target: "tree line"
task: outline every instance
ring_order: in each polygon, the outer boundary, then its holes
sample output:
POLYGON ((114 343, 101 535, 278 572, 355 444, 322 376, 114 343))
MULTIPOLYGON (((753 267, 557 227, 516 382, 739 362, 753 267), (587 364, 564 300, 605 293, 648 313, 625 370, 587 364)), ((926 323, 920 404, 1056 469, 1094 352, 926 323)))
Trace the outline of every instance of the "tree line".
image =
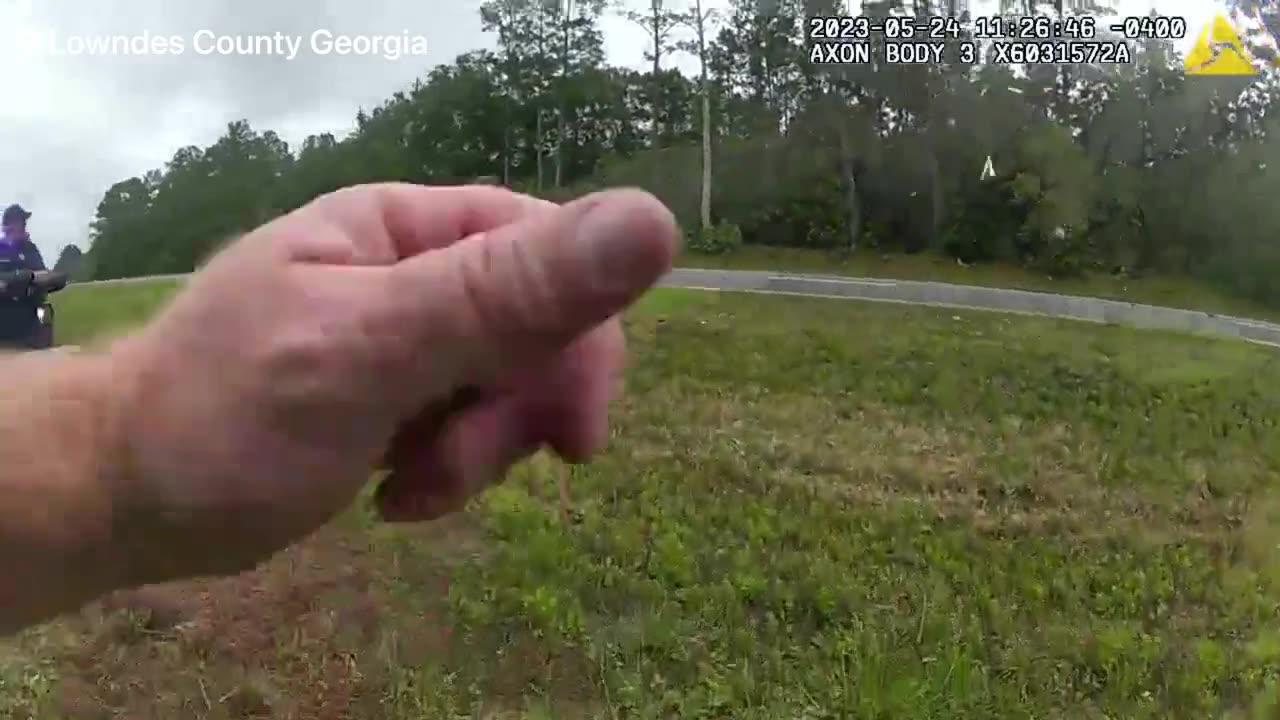
MULTIPOLYGON (((724 11, 711 11, 698 0, 646 0, 640 9, 609 8, 603 0, 487 0, 480 9, 484 29, 496 37, 496 49, 472 51, 436 68, 374 109, 358 111, 349 136, 313 135, 292 149, 275 133, 237 120, 210 147, 181 147, 163 168, 113 184, 97 207, 81 273, 99 279, 189 271, 232 235, 343 186, 386 179, 439 185, 488 178, 524 192, 562 200, 604 186, 635 184, 666 201, 687 230, 692 250, 724 253, 743 243, 848 251, 947 253, 964 262, 1012 262, 1057 276, 1089 272, 1186 275, 1280 306, 1280 141, 1272 108, 1280 97, 1276 71, 1265 66, 1255 78, 1188 77, 1171 41, 1136 41, 1129 65, 974 65, 952 51, 941 64, 909 65, 866 64, 829 66, 811 63, 806 18, 845 13, 841 0, 734 0, 724 11), (600 18, 621 12, 648 36, 643 71, 606 64, 600 18), (690 77, 674 67, 680 56, 698 68, 690 77), (979 178, 988 156, 996 177, 979 178)), ((867 0, 860 11, 872 16, 963 16, 956 0, 867 0)), ((1071 15, 1061 1, 1017 0, 1019 14, 1071 15)), ((1267 45, 1250 36, 1250 46, 1263 66, 1271 58, 1267 45)))

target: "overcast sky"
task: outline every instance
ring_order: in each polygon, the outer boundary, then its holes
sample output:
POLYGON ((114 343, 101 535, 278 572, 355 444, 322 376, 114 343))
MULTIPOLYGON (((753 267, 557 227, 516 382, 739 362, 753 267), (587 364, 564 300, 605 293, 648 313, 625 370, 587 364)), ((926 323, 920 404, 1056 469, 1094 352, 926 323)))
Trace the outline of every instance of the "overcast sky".
MULTIPOLYGON (((210 145, 233 119, 247 118, 257 130, 274 129, 295 147, 308 134, 327 131, 342 136, 352 129, 357 108, 374 106, 434 66, 469 50, 492 45, 492 38, 481 31, 476 0, 39 0, 0 0, 0 54, 3 58, 5 98, 0 104, 0 206, 17 201, 33 212, 30 229, 50 264, 67 242, 87 246, 87 226, 104 191, 115 182, 162 166, 181 145, 210 145), (388 60, 385 53, 362 56, 327 54, 323 44, 312 47, 308 39, 318 31, 350 36, 390 36, 407 45, 420 35, 427 52, 388 60), (245 36, 277 33, 305 38, 296 56, 203 54, 215 36, 245 36), (115 46, 90 53, 80 48, 113 35, 145 38, 148 54, 131 54, 115 46)), ((644 32, 627 21, 613 16, 604 22, 610 62, 643 68, 644 32)), ((1193 33, 1214 14, 1215 0, 1161 0, 1154 5, 1163 13, 1186 16, 1193 33)), ((1121 14, 1146 12, 1153 6, 1150 0, 1122 0, 1121 14)), ((703 0, 706 7, 727 6, 727 0, 703 0)), ((639 7, 647 0, 627 0, 639 7)), ((684 0, 667 0, 672 8, 684 0)))

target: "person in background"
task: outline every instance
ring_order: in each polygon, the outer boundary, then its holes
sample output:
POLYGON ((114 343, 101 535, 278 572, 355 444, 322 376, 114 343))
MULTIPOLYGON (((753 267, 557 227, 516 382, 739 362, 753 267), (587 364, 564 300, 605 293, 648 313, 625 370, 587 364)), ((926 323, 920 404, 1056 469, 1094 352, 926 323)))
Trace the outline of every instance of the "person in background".
POLYGON ((3 232, 0 236, 0 265, 8 265, 8 269, 26 269, 37 272, 47 270, 39 249, 30 238, 26 225, 32 214, 17 204, 13 204, 4 209, 0 222, 3 232))
MULTIPOLYGON (((0 219, 0 275, 25 271, 39 273, 47 270, 40 252, 28 234, 26 226, 31 214, 19 205, 14 204, 5 208, 0 219)), ((25 299, 5 297, 0 300, 0 348, 26 347, 38 323, 38 303, 25 299)))

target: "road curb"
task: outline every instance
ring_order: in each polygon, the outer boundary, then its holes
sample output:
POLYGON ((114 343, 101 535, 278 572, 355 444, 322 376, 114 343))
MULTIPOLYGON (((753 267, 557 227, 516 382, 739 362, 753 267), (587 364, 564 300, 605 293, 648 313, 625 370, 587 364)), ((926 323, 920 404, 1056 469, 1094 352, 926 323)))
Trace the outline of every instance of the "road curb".
MULTIPOLYGON (((658 283, 662 287, 783 294, 836 299, 851 299, 1023 314, 1233 338, 1280 347, 1280 325, 1265 321, 1115 300, 1012 289, 963 285, 935 282, 764 271, 676 268, 658 283)), ((75 283, 68 287, 182 280, 189 275, 170 275, 75 283)))
POLYGON ((875 301, 1031 315, 1234 338, 1280 347, 1280 326, 1264 321, 1113 300, 1019 290, 918 281, 802 275, 776 272, 713 270, 680 268, 675 270, 661 281, 661 286, 691 289, 700 288, 761 293, 875 301))

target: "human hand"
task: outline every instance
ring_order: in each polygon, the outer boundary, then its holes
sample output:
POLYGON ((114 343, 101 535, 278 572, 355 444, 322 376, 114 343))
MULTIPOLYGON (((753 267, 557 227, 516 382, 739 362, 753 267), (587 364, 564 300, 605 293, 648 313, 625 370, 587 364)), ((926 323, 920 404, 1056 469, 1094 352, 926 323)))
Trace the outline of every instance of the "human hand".
POLYGON ((127 470, 116 481, 115 531, 128 550, 130 583, 244 570, 322 525, 350 504, 377 465, 392 471, 377 499, 383 516, 397 520, 429 519, 457 509, 471 496, 501 478, 510 466, 546 445, 569 460, 581 460, 602 448, 608 436, 607 406, 618 388, 625 348, 617 315, 670 269, 678 240, 673 218, 653 197, 634 190, 595 194, 562 207, 492 187, 429 188, 389 183, 339 190, 256 230, 215 257, 154 322, 110 351, 121 378, 120 462, 127 470), (468 407, 449 407, 461 388, 472 396, 468 407))

